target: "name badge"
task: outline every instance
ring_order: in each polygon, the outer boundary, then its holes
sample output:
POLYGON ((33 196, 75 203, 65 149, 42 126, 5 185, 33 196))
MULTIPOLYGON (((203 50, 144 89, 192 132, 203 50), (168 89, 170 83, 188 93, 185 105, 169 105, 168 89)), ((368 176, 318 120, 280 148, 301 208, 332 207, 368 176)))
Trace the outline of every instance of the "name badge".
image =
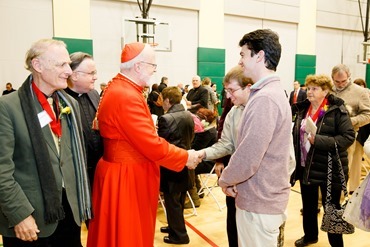
POLYGON ((40 124, 41 128, 42 128, 47 125, 51 122, 52 122, 52 120, 48 113, 45 110, 43 111, 39 113, 38 112, 38 117, 40 124))

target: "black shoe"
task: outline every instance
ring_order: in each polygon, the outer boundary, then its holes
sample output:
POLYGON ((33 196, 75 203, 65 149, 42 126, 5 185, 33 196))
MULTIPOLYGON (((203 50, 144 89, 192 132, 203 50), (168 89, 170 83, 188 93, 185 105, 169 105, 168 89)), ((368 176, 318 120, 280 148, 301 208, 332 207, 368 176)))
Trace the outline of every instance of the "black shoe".
POLYGON ((164 242, 168 244, 187 244, 191 241, 189 239, 183 240, 177 240, 173 239, 168 236, 165 236, 163 239, 164 242))
POLYGON ((170 233, 170 229, 167 225, 166 227, 161 227, 160 230, 161 233, 170 233))
POLYGON ((301 238, 295 241, 295 246, 298 247, 302 247, 307 246, 311 244, 317 243, 318 241, 318 239, 310 241, 306 241, 304 238, 304 237, 301 238))

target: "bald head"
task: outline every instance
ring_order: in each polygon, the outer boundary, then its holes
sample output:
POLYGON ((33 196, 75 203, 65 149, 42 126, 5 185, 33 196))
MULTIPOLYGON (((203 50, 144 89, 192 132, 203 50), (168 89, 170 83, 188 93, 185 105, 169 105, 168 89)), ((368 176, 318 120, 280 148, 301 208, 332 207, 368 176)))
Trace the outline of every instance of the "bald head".
POLYGON ((197 75, 192 78, 192 82, 193 88, 197 88, 201 85, 201 81, 199 76, 197 75))

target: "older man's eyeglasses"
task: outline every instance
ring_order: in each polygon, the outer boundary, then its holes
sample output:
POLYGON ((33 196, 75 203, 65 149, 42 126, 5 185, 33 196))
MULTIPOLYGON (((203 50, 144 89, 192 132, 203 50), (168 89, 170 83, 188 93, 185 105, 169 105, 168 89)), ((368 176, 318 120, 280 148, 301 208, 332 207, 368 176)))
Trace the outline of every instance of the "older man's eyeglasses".
POLYGON ((97 71, 96 70, 94 71, 89 72, 79 71, 74 71, 80 73, 81 73, 92 76, 93 78, 96 74, 97 76, 97 71))
POLYGON ((237 91, 241 89, 245 89, 242 87, 240 87, 237 89, 226 88, 224 89, 226 93, 233 94, 237 91))
POLYGON ((157 64, 145 62, 146 61, 141 61, 140 63, 148 64, 149 65, 153 66, 154 70, 156 70, 157 66, 157 64))

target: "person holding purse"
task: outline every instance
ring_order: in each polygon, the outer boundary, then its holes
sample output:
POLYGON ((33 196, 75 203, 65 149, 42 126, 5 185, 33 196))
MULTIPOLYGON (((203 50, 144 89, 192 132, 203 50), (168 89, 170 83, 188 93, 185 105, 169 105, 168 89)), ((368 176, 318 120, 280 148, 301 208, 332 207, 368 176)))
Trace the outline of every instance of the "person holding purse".
MULTIPOLYGON (((355 135, 348 112, 345 107, 343 100, 331 94, 333 85, 330 78, 325 75, 308 75, 305 84, 307 87, 307 99, 292 106, 295 114, 294 118, 293 136, 296 158, 296 169, 291 178, 292 185, 298 180, 300 181, 302 202, 303 206, 303 224, 304 236, 295 241, 295 246, 302 247, 318 242, 318 219, 317 215, 319 186, 322 193, 323 206, 325 202, 327 187, 328 161, 328 153, 335 153, 337 146, 346 181, 348 180, 348 169, 347 148, 355 141, 355 135)), ((338 170, 338 162, 333 160, 333 173, 331 193, 331 202, 340 210, 340 200, 342 188, 338 170)), ((339 247, 344 246, 342 234, 328 233, 328 239, 331 246, 339 247)))

